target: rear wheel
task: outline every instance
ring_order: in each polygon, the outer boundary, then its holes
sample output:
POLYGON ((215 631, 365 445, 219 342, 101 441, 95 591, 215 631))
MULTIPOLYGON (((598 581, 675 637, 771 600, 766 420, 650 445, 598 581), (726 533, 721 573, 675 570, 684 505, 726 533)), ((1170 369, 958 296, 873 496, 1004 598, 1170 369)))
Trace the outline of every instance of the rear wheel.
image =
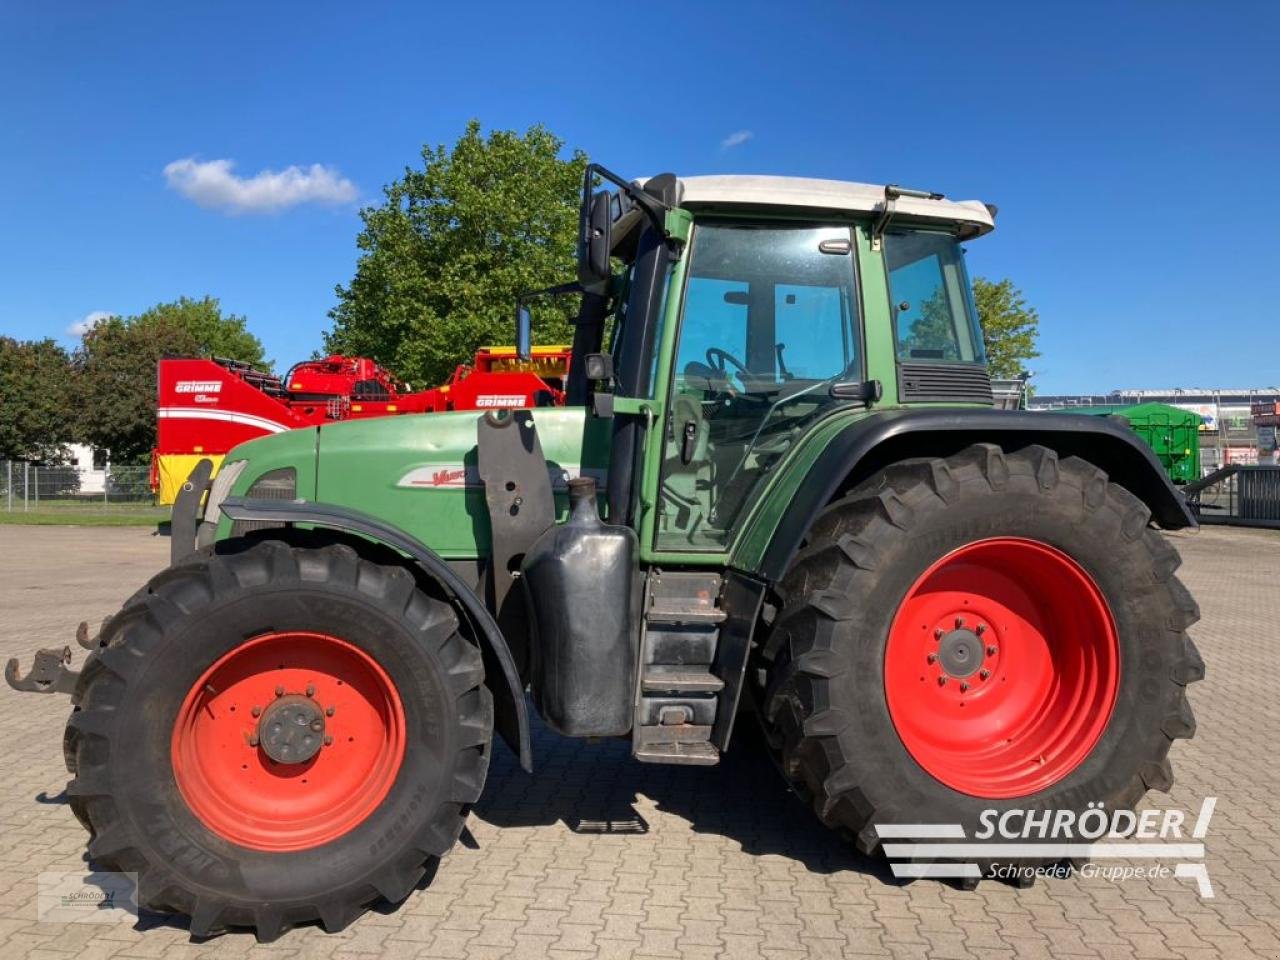
POLYGON ((983 810, 1131 808, 1149 788, 1167 790, 1173 781, 1167 755, 1172 740, 1195 732, 1184 687, 1203 676, 1203 665, 1185 630, 1199 615, 1193 600, 1173 575, 1180 561, 1175 550, 1150 526, 1147 508, 1093 465, 1075 457, 1060 462, 1048 448, 1032 447, 1007 455, 995 446, 976 445, 951 458, 901 462, 869 480, 820 515, 781 586, 782 604, 765 650, 767 684, 762 715, 784 770, 826 823, 849 833, 865 853, 879 848, 876 824, 961 824, 973 839, 983 810))
POLYGON ((206 553, 160 574, 104 627, 103 647, 89 657, 65 742, 73 779, 67 788, 72 807, 91 832, 90 856, 103 869, 137 872, 142 906, 190 915, 192 933, 200 937, 228 927, 247 926, 269 941, 292 925, 318 920, 329 930, 341 929, 377 899, 402 900, 455 841, 486 775, 493 715, 479 651, 461 633, 451 605, 424 592, 406 569, 367 562, 345 545, 304 550, 268 540, 234 552, 206 553))

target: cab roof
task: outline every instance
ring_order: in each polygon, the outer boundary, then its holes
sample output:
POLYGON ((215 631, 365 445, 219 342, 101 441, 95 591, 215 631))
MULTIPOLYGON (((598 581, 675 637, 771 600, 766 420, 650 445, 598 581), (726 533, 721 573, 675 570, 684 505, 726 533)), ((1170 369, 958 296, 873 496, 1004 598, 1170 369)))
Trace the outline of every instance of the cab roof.
MULTIPOLYGON (((681 177, 682 195, 678 205, 692 209, 765 208, 806 209, 860 213, 876 216, 883 211, 886 200, 886 187, 855 182, 808 178, 760 175, 711 175, 681 177)), ((933 199, 899 195, 894 202, 893 219, 962 225, 961 234, 966 237, 980 236, 994 229, 994 209, 977 200, 955 201, 943 198, 933 199)))

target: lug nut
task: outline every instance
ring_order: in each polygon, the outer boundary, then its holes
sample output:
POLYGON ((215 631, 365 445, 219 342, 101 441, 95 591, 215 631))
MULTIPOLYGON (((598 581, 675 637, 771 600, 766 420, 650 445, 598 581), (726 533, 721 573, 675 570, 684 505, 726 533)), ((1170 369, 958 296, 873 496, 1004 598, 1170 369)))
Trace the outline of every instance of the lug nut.
POLYGON ((313 697, 315 693, 315 688, 314 684, 308 684, 305 691, 305 695, 308 697, 313 697))
POLYGON ((936 662, 938 658, 936 654, 931 653, 927 655, 927 662, 931 664, 936 662))
POLYGON ((285 692, 283 685, 278 685, 275 689, 275 697, 283 697, 285 692))
POLYGON ((325 735, 323 742, 325 746, 332 745, 333 741, 333 737, 330 735, 325 735))
POLYGON ((984 669, 979 672, 980 679, 985 680, 989 678, 990 674, 989 670, 984 669))
POLYGON ((934 632, 934 638, 940 640, 944 636, 944 632, 941 628, 937 628, 934 632))
POLYGON ((939 676, 937 681, 939 686, 945 686, 947 680, 946 676, 939 676))
POLYGON ((965 622, 964 618, 957 616, 955 619, 955 625, 956 629, 960 629, 964 626, 965 622))
POLYGON ((251 713, 253 717, 258 717, 262 714, 262 709, 259 705, 254 705, 251 709, 251 713))
POLYGON ((336 708, 331 705, 326 710, 326 716, 331 717, 335 714, 336 708))
POLYGON ((258 735, 254 734, 249 737, 248 741, 248 745, 252 747, 257 747, 259 744, 259 740, 258 735))
POLYGON ((994 656, 997 652, 997 648, 993 645, 989 645, 986 649, 986 654, 989 656, 994 656))
POLYGON ((969 688, 969 683, 962 681, 960 684, 960 690, 963 694, 963 692, 967 692, 969 688))
POLYGON ((975 629, 975 633, 980 636, 986 632, 987 628, 985 624, 978 624, 975 629))

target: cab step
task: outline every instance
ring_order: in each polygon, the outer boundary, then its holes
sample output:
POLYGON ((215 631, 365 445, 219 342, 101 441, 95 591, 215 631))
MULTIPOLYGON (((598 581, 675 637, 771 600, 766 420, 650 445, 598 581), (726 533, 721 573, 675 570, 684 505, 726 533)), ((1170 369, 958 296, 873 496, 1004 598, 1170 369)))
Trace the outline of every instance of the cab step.
POLYGON ((709 608, 697 602, 682 603, 669 601, 660 607, 654 606, 647 611, 647 618, 650 622, 680 624, 691 623, 721 623, 726 617, 725 611, 713 607, 709 608))
POLYGON ((642 677, 642 693, 693 693, 718 694, 724 687, 724 681, 710 673, 709 669, 671 665, 646 665, 642 677))
POLYGON ((633 755, 642 762, 705 765, 717 764, 721 752, 712 742, 724 681, 715 671, 721 626, 727 617, 719 602, 724 582, 719 574, 699 572, 666 572, 655 569, 650 573, 646 588, 633 729, 633 755))
POLYGON ((720 757, 718 749, 708 741, 677 741, 646 744, 636 749, 634 756, 642 762, 688 765, 716 765, 720 757))
POLYGON ((717 604, 722 581, 719 575, 696 572, 664 573, 658 569, 652 576, 645 615, 646 621, 658 623, 721 623, 727 615, 717 604))

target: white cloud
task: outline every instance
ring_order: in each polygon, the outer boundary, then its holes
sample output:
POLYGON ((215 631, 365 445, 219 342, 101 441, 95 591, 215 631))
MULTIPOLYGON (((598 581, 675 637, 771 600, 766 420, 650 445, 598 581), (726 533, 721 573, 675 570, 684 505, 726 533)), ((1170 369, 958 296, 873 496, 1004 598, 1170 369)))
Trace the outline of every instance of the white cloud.
POLYGON ((744 129, 736 131, 730 134, 721 141, 721 149, 731 149, 745 143, 754 137, 753 131, 744 129))
POLYGON ((68 325, 66 333, 74 337, 82 337, 99 322, 117 314, 111 311, 96 310, 89 313, 80 320, 68 325))
POLYGON ((201 162, 188 156, 165 165, 164 173, 169 186, 203 207, 222 210, 229 213, 270 213, 305 203, 343 204, 355 201, 358 195, 356 185, 336 170, 320 164, 313 164, 306 168, 291 166, 281 171, 263 170, 250 177, 241 177, 233 172, 234 160, 222 159, 201 162))

